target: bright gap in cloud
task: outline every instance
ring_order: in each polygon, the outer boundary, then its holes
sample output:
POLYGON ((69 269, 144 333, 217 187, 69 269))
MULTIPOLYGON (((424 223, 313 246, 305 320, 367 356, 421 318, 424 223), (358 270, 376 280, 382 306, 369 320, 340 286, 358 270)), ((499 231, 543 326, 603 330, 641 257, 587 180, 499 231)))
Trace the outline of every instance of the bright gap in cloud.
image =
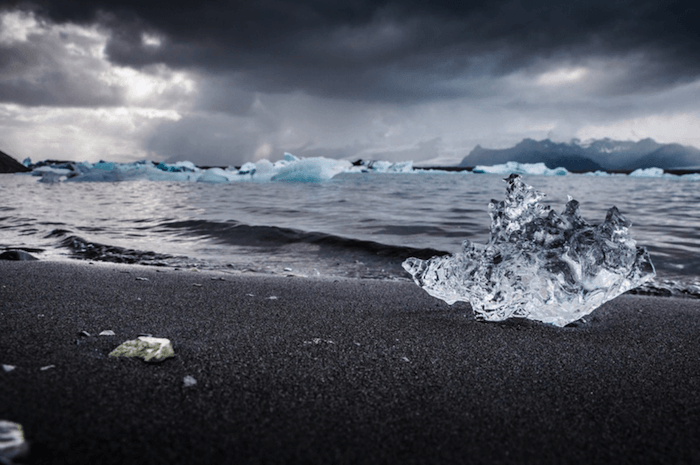
POLYGON ((19 42, 26 42, 30 34, 38 32, 40 27, 33 14, 17 11, 11 11, 0 14, 0 44, 9 45, 19 42))
MULTIPOLYGON (((0 45, 15 49, 26 57, 20 78, 29 83, 47 81, 58 76, 68 84, 65 93, 83 96, 85 98, 66 99, 61 106, 56 106, 50 98, 44 103, 39 99, 30 100, 28 104, 0 104, 0 133, 1 149, 21 159, 29 157, 36 161, 49 158, 82 161, 97 161, 102 158, 118 161, 132 161, 150 157, 144 143, 162 123, 179 121, 192 106, 198 89, 195 75, 187 72, 174 71, 163 65, 156 65, 137 70, 112 64, 104 52, 110 38, 109 31, 96 25, 86 26, 69 23, 57 24, 37 20, 34 14, 17 11, 0 12, 0 45), (84 107, 86 102, 94 101, 100 106, 84 107)), ((160 46, 160 37, 145 33, 141 38, 148 47, 160 46)))
POLYGON ((52 158, 66 160, 95 162, 101 159, 116 161, 133 161, 151 157, 149 153, 143 148, 144 142, 158 125, 166 121, 178 121, 182 116, 174 110, 165 110, 121 107, 113 108, 79 108, 27 107, 11 104, 0 104, 0 139, 3 144, 2 150, 20 159, 30 157, 35 161, 52 158))
POLYGON ((541 74, 537 79, 537 84, 548 86, 556 86, 564 84, 573 83, 580 81, 588 74, 588 70, 583 67, 578 67, 576 68, 561 68, 541 74))
POLYGON ((141 37, 142 43, 145 46, 149 47, 156 48, 160 47, 162 43, 162 39, 159 37, 153 34, 143 33, 141 37))
POLYGON ((170 71, 165 65, 156 65, 142 71, 127 67, 110 66, 103 72, 98 76, 106 85, 123 87, 128 104, 137 105, 149 105, 159 106, 158 97, 170 93, 177 93, 183 96, 191 96, 196 90, 196 82, 184 72, 178 72, 170 71))

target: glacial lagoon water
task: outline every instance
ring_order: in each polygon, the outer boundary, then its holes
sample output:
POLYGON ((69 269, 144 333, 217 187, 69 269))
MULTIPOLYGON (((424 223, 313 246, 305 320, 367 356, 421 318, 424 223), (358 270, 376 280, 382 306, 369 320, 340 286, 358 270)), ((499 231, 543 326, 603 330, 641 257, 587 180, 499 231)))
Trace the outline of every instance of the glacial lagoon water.
MULTIPOLYGON (((504 175, 461 172, 341 173, 321 182, 202 183, 182 181, 67 182, 39 183, 37 176, 0 174, 0 249, 25 248, 41 259, 109 261, 175 267, 194 267, 298 275, 382 279, 411 279, 400 264, 410 256, 426 259, 436 255, 459 252, 463 240, 484 244, 488 242, 490 221, 487 208, 491 199, 502 199, 505 190, 504 175)), ((569 194, 580 202, 581 215, 594 225, 601 222, 613 204, 632 223, 631 236, 648 250, 658 274, 652 286, 660 293, 700 294, 700 183, 691 179, 623 176, 590 176, 569 174, 564 176, 524 175, 523 181, 548 195, 542 202, 561 212, 569 194)))

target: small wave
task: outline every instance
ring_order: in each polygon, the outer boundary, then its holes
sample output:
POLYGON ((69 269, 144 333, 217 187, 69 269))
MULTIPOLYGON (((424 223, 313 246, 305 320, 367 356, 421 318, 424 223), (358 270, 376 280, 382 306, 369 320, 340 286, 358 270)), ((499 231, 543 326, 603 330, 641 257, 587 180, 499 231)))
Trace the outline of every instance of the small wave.
MULTIPOLYGON (((318 269, 324 269, 331 275, 376 279, 408 279, 400 265, 403 260, 410 257, 425 259, 449 254, 435 249, 394 246, 371 241, 348 238, 320 232, 308 232, 294 229, 269 226, 253 226, 233 221, 225 222, 214 222, 202 220, 164 222, 155 227, 160 232, 167 232, 185 236, 196 236, 236 248, 229 258, 233 262, 240 260, 246 263, 245 252, 241 253, 239 247, 256 249, 265 256, 277 258, 290 266, 295 266, 295 259, 314 253, 318 269), (323 267, 322 262, 333 263, 333 267, 323 267), (300 247, 299 255, 294 253, 296 247, 300 247), (312 252, 307 245, 315 246, 312 252)), ((192 258, 133 249, 89 241, 66 229, 56 229, 44 237, 60 239, 55 246, 68 250, 71 258, 115 263, 157 266, 179 266, 192 263, 192 258)), ((663 297, 700 299, 700 283, 658 279, 626 293, 630 294, 663 297)), ((46 249, 23 247, 11 247, 31 252, 42 252, 46 249)), ((205 261, 196 266, 208 266, 205 261)))
POLYGON ((419 248, 389 245, 377 242, 344 237, 322 232, 310 232, 296 229, 270 226, 255 226, 234 221, 224 222, 215 222, 203 220, 190 220, 186 221, 175 221, 160 223, 159 227, 168 230, 180 231, 180 234, 188 234, 207 237, 219 242, 244 247, 275 248, 296 244, 309 244, 319 246, 321 254, 330 253, 336 253, 343 250, 362 252, 372 256, 401 261, 411 256, 422 258, 445 255, 449 252, 428 248, 419 248))
POLYGON ((58 247, 67 248, 70 252, 72 257, 85 260, 89 260, 128 264, 141 264, 155 266, 169 266, 171 260, 177 258, 173 256, 149 251, 144 251, 97 243, 88 241, 76 235, 71 234, 71 231, 62 229, 55 229, 46 238, 59 237, 64 237, 58 242, 58 247))
POLYGON ((696 299, 700 299, 700 282, 688 283, 671 280, 653 280, 651 282, 626 292, 629 294, 662 297, 685 298, 696 299))

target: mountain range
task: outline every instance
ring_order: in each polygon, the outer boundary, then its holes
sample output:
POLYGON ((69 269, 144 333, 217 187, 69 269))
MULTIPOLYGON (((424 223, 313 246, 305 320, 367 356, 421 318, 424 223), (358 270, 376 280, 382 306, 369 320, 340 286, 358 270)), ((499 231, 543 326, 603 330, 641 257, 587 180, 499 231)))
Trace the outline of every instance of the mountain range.
POLYGON ((525 139, 513 147, 505 149, 487 149, 478 145, 460 162, 459 167, 471 167, 479 165, 495 165, 513 161, 521 163, 536 163, 543 162, 549 168, 563 167, 570 171, 593 171, 597 170, 616 171, 628 171, 640 168, 685 169, 700 168, 700 150, 694 147, 677 144, 661 144, 649 138, 637 142, 627 141, 618 141, 607 138, 583 142, 575 138, 570 143, 557 143, 548 139, 540 141, 525 139))

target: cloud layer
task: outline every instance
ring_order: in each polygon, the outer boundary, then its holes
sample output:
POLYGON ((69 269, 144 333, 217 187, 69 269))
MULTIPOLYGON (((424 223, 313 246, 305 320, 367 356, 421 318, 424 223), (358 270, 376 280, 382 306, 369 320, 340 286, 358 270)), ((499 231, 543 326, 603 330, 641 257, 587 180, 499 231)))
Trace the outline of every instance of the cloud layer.
MULTIPOLYGON (((568 138, 588 133, 621 138, 654 137, 665 142, 700 143, 696 102, 700 101, 700 8, 691 2, 592 1, 583 3, 494 1, 465 3, 451 2, 301 1, 217 2, 82 1, 60 2, 3 2, 0 36, 0 101, 10 122, 13 104, 31 114, 66 109, 66 114, 118 108, 131 113, 154 111, 129 146, 132 155, 174 159, 188 158, 206 164, 239 164, 263 153, 278 157, 283 150, 330 156, 460 160, 474 145, 503 146, 527 137, 568 138)), ((0 137, 7 139, 8 126, 0 126, 0 137)), ((105 132, 104 144, 116 142, 105 132)))

